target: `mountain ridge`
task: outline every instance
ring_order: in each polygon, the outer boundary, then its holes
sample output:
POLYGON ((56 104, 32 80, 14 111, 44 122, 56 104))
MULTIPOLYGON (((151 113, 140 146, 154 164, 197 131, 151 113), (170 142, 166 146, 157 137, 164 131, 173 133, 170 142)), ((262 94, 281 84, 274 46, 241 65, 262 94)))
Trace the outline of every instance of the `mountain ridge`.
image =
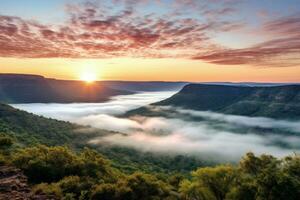
POLYGON ((108 87, 102 84, 95 83, 91 84, 87 84, 81 81, 64 80, 48 79, 42 76, 36 75, 10 74, 0 74, 0 102, 7 103, 62 103, 85 102, 103 102, 109 100, 111 96, 133 94, 134 92, 119 90, 108 87))
POLYGON ((138 82, 134 81, 98 81, 88 84, 82 81, 76 80, 63 80, 43 77, 39 75, 21 74, 0 74, 0 102, 7 103, 78 103, 83 102, 87 103, 89 102, 94 103, 107 101, 112 97, 118 95, 127 95, 139 92, 173 91, 181 89, 184 85, 189 84, 186 82, 175 82, 153 81, 142 81, 138 82))
MULTIPOLYGON (((188 84, 181 90, 170 98, 151 104, 153 106, 169 106, 180 107, 185 109, 189 109, 203 111, 210 111, 228 114, 248 116, 256 116, 276 118, 300 119, 300 85, 295 84, 278 86, 250 86, 252 87, 244 86, 232 86, 224 85, 202 84, 188 84)), ((147 108, 143 107, 129 112, 130 115, 142 113, 146 112, 147 108)))

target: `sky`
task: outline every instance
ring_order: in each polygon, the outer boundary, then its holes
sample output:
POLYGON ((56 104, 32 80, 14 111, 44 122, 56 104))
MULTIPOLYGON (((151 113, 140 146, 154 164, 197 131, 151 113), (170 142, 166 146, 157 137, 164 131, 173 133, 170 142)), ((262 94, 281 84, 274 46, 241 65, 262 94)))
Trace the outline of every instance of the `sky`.
POLYGON ((300 82, 300 0, 151 0, 42 0, 11 1, 0 0, 0 73, 15 73, 38 74, 48 77, 63 79, 79 79, 85 74, 93 74, 98 80, 150 80, 185 81, 280 82, 300 82))

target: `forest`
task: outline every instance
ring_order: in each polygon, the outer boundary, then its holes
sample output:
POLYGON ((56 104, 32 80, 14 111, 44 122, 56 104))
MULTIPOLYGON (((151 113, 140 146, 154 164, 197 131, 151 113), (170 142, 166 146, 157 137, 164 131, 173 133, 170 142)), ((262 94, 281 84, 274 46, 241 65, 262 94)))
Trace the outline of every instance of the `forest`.
POLYGON ((0 140, 0 147, 1 149, 0 160, 1 165, 10 165, 22 169, 27 177, 32 189, 33 193, 40 193, 53 195, 59 199, 70 200, 78 199, 83 200, 91 199, 112 200, 124 200, 128 199, 138 200, 142 199, 149 200, 163 199, 172 200, 249 200, 255 199, 260 200, 269 199, 280 200, 284 199, 293 200, 299 199, 300 195, 300 156, 296 154, 280 159, 274 157, 270 155, 265 155, 257 156, 252 153, 246 154, 237 165, 229 164, 225 164, 208 167, 200 167, 188 174, 182 173, 164 174, 166 173, 148 173, 141 170, 129 173, 112 166, 112 162, 99 153, 92 149, 86 148, 76 152, 66 146, 55 146, 35 145, 27 147, 14 147, 14 138, 1 133, 0 140))
POLYGON ((46 118, 15 109, 5 104, 0 104, 0 166, 12 166, 22 170, 28 179, 33 194, 44 194, 53 195, 58 199, 71 200, 79 199, 124 200, 128 199, 138 200, 142 199, 149 200, 163 199, 176 200, 261 200, 269 199, 277 200, 300 200, 300 155, 295 153, 282 159, 269 155, 262 155, 258 156, 252 153, 247 154, 237 163, 222 164, 210 162, 204 162, 198 157, 157 155, 153 153, 139 152, 135 150, 123 147, 103 147, 87 145, 86 141, 95 134, 110 134, 110 132, 96 129, 87 134, 80 134, 79 130, 90 128, 70 123, 46 118))

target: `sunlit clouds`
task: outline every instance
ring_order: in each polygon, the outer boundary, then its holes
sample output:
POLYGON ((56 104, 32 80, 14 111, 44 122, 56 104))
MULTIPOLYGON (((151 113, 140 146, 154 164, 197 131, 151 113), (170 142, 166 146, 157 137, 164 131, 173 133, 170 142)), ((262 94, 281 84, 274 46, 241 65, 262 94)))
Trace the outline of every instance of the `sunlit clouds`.
POLYGON ((94 58, 99 59, 115 57, 169 58, 199 59, 203 61, 221 65, 237 65, 246 64, 262 66, 294 66, 299 64, 299 53, 300 49, 299 42, 299 25, 300 19, 299 14, 295 14, 266 18, 253 27, 251 21, 236 17, 242 12, 241 5, 247 3, 240 1, 209 2, 191 1, 126 1, 121 0, 117 1, 85 2, 75 4, 65 4, 66 19, 61 23, 45 24, 37 20, 25 19, 19 16, 10 16, 4 15, 0 16, 0 57, 48 58, 94 58), (234 49, 228 47, 221 40, 217 44, 213 37, 230 32, 237 34, 243 30, 261 35, 266 39, 250 44, 244 45, 244 48, 234 49))
POLYGON ((160 80, 170 81, 231 82, 299 82, 300 47, 299 34, 300 13, 298 0, 276 1, 269 0, 263 1, 226 0, 222 1, 208 0, 204 1, 192 0, 163 0, 157 1, 141 0, 85 0, 43 1, 33 0, 22 2, 12 0, 1 2, 0 13, 0 73, 14 73, 37 74, 50 78, 65 79, 82 79, 83 73, 91 73, 96 74, 95 80, 133 80, 137 81, 160 80))

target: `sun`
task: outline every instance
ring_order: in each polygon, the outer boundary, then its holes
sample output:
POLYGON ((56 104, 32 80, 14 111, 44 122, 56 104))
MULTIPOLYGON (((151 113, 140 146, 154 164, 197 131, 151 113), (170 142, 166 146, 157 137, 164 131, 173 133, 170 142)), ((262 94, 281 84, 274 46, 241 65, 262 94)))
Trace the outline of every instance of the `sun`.
POLYGON ((81 80, 87 83, 91 83, 95 82, 97 78, 95 74, 90 72, 86 72, 80 75, 80 80, 81 80))

